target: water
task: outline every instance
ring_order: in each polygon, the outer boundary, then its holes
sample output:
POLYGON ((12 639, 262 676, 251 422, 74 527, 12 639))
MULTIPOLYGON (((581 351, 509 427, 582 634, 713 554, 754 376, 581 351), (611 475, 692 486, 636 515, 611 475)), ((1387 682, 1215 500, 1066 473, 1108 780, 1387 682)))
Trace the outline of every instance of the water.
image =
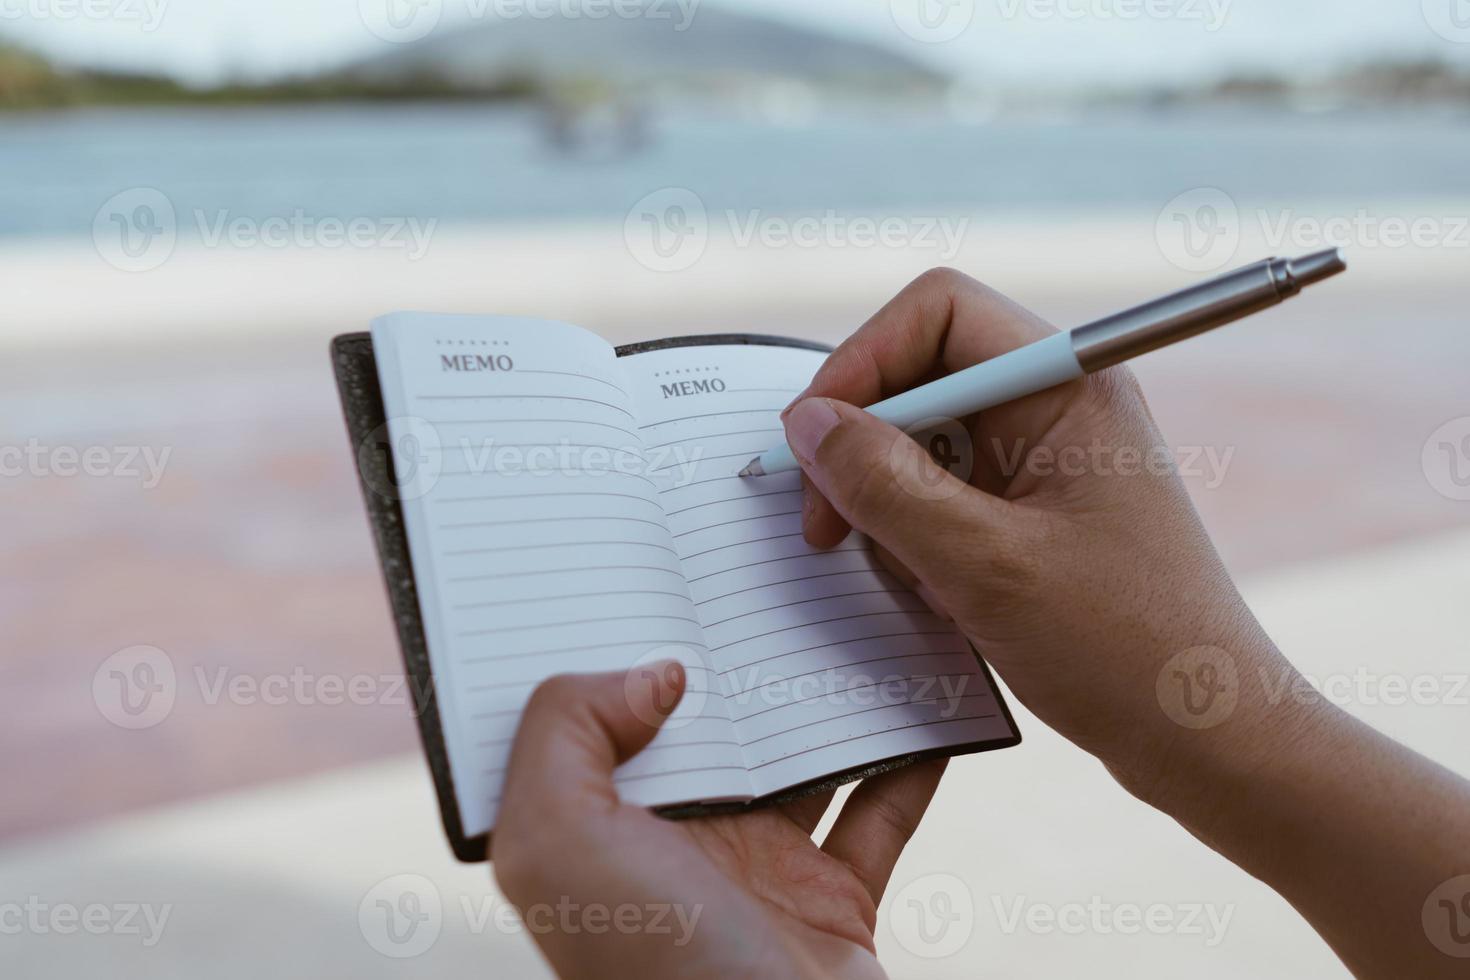
POLYGON ((572 159, 551 150, 538 117, 528 111, 466 104, 102 112, 0 116, 0 237, 88 235, 99 206, 118 191, 138 186, 160 188, 182 213, 195 208, 258 220, 302 210, 313 216, 435 218, 442 224, 620 218, 639 197, 664 186, 687 186, 713 207, 771 212, 941 209, 1025 213, 1158 207, 1183 190, 1218 185, 1243 203, 1298 204, 1325 199, 1365 206, 1382 199, 1457 199, 1470 195, 1463 162, 1470 157, 1470 113, 1299 115, 1245 112, 1096 114, 1090 117, 963 124, 935 116, 828 116, 799 128, 737 118, 676 114, 655 119, 644 150, 614 159, 572 159))

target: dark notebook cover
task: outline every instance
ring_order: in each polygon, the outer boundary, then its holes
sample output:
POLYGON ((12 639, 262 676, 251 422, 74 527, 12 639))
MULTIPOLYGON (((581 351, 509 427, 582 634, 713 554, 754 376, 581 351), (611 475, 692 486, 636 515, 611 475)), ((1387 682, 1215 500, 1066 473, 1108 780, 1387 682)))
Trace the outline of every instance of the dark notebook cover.
MULTIPOLYGON (((444 828, 456 858, 467 863, 487 861, 490 835, 465 836, 441 725, 401 505, 394 491, 397 484, 371 334, 363 332, 338 336, 332 341, 331 354, 344 411, 348 435, 385 580, 407 674, 414 697, 420 735, 435 783, 444 828)), ((1014 719, 986 664, 980 662, 1013 737, 894 757, 788 789, 750 802, 710 805, 695 804, 663 808, 658 812, 672 819, 723 813, 736 813, 817 793, 930 758, 949 757, 1012 747, 1022 741, 1014 719)), ((708 345, 788 346, 830 352, 826 345, 789 338, 747 334, 678 337, 617 347, 618 357, 673 347, 708 345)))

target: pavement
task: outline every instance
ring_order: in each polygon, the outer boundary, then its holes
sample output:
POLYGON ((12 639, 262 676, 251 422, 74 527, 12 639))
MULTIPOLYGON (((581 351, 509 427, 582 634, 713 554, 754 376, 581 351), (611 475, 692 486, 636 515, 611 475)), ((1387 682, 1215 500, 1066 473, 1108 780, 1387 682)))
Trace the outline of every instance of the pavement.
MULTIPOLYGON (((42 908, 39 927, 0 937, 0 971, 7 975, 184 978, 480 976, 535 977, 546 973, 526 934, 507 916, 486 867, 455 864, 441 838, 428 776, 416 752, 327 773, 149 810, 70 833, 23 841, 0 851, 0 876, 6 900, 42 908), (54 909, 95 905, 98 924, 117 925, 103 934, 61 933, 54 909), (410 892, 424 912, 418 928, 389 931, 380 900, 397 909, 410 892)), ((1019 710, 1023 747, 956 761, 897 872, 880 917, 879 956, 895 977, 1053 977, 1336 978, 1348 974, 1283 900, 1118 788, 1100 766, 1019 710), (918 929, 914 902, 947 913, 947 928, 918 929)), ((1245 596, 1284 650, 1334 701, 1394 737, 1470 778, 1470 690, 1466 690, 1470 533, 1464 531, 1246 577, 1245 596)))

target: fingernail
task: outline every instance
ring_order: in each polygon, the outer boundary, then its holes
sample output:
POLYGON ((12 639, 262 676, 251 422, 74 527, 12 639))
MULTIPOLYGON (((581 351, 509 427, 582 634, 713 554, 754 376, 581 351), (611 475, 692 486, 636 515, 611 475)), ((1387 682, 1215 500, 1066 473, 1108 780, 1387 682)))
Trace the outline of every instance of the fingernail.
POLYGON ((797 457, 803 462, 812 463, 818 448, 825 437, 841 420, 828 399, 810 398, 800 402, 790 408, 784 419, 788 443, 797 457))
POLYGON ((783 421, 796 405, 800 402, 808 398, 808 393, 812 390, 810 385, 805 388, 789 402, 787 407, 781 412, 780 417, 783 421))
POLYGON ((953 618, 938 597, 922 583, 914 585, 914 593, 938 616, 945 621, 953 622, 953 618))

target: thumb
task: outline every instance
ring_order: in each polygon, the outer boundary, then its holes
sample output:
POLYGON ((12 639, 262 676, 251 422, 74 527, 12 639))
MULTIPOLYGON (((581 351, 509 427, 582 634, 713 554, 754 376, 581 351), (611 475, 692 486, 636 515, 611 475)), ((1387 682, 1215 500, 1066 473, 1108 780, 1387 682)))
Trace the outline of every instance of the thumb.
POLYGON ((626 673, 557 676, 541 684, 533 693, 523 713, 515 739, 502 795, 503 803, 496 836, 515 825, 523 814, 533 821, 545 820, 550 813, 577 813, 591 804, 619 805, 612 771, 647 746, 683 696, 687 675, 681 662, 671 660, 635 666, 626 673))
POLYGON ((934 594, 943 596, 944 585, 954 582, 957 572, 976 565, 977 552, 1004 534, 1003 525, 1011 518, 1010 505, 973 487, 938 465, 918 443, 895 427, 858 408, 834 399, 808 398, 791 407, 784 416, 788 442, 810 481, 853 528, 867 535, 905 565, 934 594))

